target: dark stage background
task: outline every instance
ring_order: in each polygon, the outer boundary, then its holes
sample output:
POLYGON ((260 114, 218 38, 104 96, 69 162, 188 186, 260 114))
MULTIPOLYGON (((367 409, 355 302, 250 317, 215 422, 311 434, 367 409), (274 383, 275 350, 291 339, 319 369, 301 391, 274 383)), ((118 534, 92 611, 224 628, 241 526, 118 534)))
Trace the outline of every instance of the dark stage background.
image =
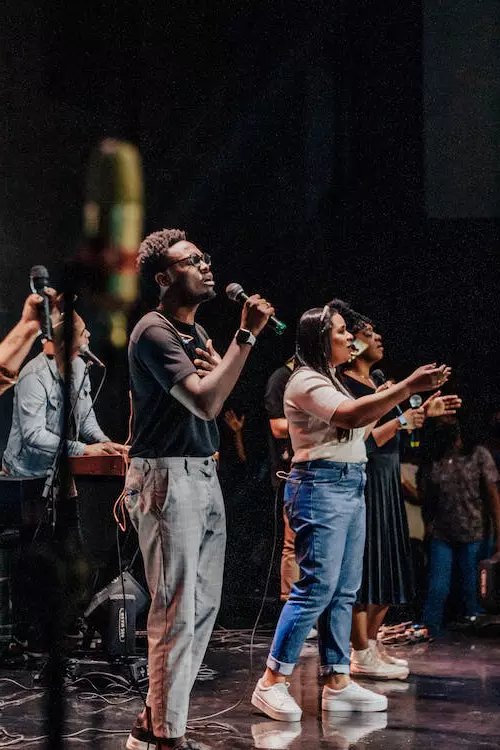
MULTIPOLYGON (((498 107, 481 68, 499 56, 491 33, 472 34, 466 3, 452 26, 443 4, 388 0, 382 9, 371 2, 242 2, 195 3, 90 2, 76 10, 64 1, 5 0, 0 10, 0 25, 4 127, 0 148, 0 282, 1 334, 15 321, 27 289, 29 270, 35 262, 46 265, 57 280, 63 261, 79 246, 85 169, 91 148, 105 135, 130 140, 141 149, 146 186, 146 232, 166 226, 186 227, 190 238, 214 256, 213 270, 220 290, 231 280, 271 298, 290 329, 281 340, 265 332, 229 404, 247 417, 244 434, 250 464, 226 493, 231 525, 245 531, 240 541, 233 535, 229 557, 241 566, 241 554, 248 554, 248 573, 259 589, 267 552, 272 500, 266 473, 267 448, 262 399, 266 377, 293 351, 293 331, 300 311, 338 295, 375 319, 386 339, 387 371, 399 376, 429 359, 450 362, 456 371, 450 388, 463 394, 478 426, 489 399, 498 393, 498 247, 499 233, 498 172, 491 174, 491 132, 498 132, 498 107), (463 170, 459 134, 469 134, 475 148, 463 170), (476 167, 487 172, 487 211, 478 196, 476 167), (454 130, 441 115, 452 102, 454 130), (493 44, 490 57, 480 56, 485 37, 493 44), (478 82, 482 85, 481 106, 473 118, 478 82), (453 72, 454 90, 440 86, 453 72), (440 128, 447 149, 440 148, 435 129, 440 128)), ((126 437, 126 358, 108 347, 95 310, 87 310, 88 323, 94 326, 93 349, 109 363, 109 383, 97 410, 103 426, 116 440, 126 437)), ((199 315, 223 350, 238 324, 238 311, 222 294, 199 315)), ((498 5, 482 3, 481 28, 493 28, 498 5)), ((233 460, 230 436, 223 425, 222 458, 230 475, 233 460)), ((1 400, 1 448, 9 430, 10 400, 1 400)))

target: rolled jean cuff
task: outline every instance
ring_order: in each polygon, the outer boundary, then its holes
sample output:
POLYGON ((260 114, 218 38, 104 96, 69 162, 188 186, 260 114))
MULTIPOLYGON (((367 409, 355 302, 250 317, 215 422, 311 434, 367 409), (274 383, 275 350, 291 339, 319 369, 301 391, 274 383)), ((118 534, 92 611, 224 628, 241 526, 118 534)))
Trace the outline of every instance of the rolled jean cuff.
POLYGON ((291 675, 296 665, 283 662, 280 662, 271 655, 269 655, 266 664, 267 667, 273 671, 285 675, 291 675))
POLYGON ((321 676, 325 676, 325 677, 329 676, 333 674, 343 674, 350 675, 350 664, 342 664, 340 665, 322 665, 320 668, 320 672, 321 676))

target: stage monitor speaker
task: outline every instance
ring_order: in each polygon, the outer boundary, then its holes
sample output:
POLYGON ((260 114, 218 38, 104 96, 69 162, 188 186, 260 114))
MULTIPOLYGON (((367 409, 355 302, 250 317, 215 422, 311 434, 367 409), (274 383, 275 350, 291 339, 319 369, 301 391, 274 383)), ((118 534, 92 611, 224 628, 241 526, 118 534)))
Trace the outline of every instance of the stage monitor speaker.
POLYGON ((135 654, 135 632, 137 615, 141 613, 149 604, 149 597, 147 593, 133 577, 128 570, 121 575, 114 579, 104 588, 95 594, 84 613, 85 618, 101 635, 104 647, 110 656, 122 656, 135 654))

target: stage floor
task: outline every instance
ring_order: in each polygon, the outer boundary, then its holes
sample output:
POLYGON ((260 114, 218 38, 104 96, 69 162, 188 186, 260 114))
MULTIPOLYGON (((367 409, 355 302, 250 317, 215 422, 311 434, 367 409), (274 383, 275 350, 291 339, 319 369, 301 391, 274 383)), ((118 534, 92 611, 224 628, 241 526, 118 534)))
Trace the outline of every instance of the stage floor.
MULTIPOLYGON (((417 747, 421 750, 468 748, 485 750, 499 747, 500 727, 500 641, 459 635, 449 640, 397 649, 394 653, 410 658, 412 673, 407 681, 362 683, 388 695, 389 705, 388 713, 331 715, 322 721, 318 709, 320 693, 317 684, 317 659, 315 646, 307 643, 292 679, 292 692, 304 710, 302 723, 287 724, 271 721, 253 709, 248 699, 255 681, 262 671, 270 641, 269 634, 258 632, 253 651, 254 676, 249 683, 250 649, 250 631, 217 631, 214 635, 203 667, 193 693, 191 706, 192 736, 207 743, 216 750, 240 750, 254 748, 281 748, 313 750, 317 748, 394 748, 417 747), (231 706, 242 698, 241 703, 227 713, 197 722, 196 718, 209 716, 231 706)), ((141 706, 141 699, 127 689, 124 673, 114 675, 90 674, 101 668, 80 663, 79 676, 66 686, 67 717, 65 733, 74 737, 65 741, 65 747, 89 746, 112 750, 123 748, 129 728, 141 706)), ((46 732, 43 717, 45 695, 43 688, 33 689, 33 670, 4 670, 0 671, 0 703, 2 707, 0 747, 44 747, 44 740, 30 741, 46 732)))

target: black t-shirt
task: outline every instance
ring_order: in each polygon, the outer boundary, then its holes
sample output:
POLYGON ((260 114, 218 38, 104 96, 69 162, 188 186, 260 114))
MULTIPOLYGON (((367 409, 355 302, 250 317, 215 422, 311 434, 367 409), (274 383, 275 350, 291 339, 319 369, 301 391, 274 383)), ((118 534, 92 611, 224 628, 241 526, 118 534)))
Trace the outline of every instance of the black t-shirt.
MULTIPOLYGON (((367 456, 374 453, 395 454, 399 454, 400 438, 399 431, 395 435, 382 446, 378 446, 371 434, 365 442, 366 446, 367 456)), ((375 389, 369 385, 361 383, 357 380, 344 374, 343 381, 352 394, 356 399, 368 395, 374 395, 375 389)), ((377 426, 381 425, 397 417, 399 413, 397 409, 393 408, 392 410, 381 418, 377 424, 377 426)))
POLYGON ((204 348, 208 337, 201 326, 187 324, 176 321, 169 322, 161 313, 155 311, 147 314, 138 322, 131 334, 129 346, 129 364, 134 416, 130 456, 149 458, 184 456, 208 457, 218 450, 219 436, 216 420, 205 421, 195 415, 170 394, 171 388, 196 370, 193 361, 196 357, 195 347, 204 348))
MULTIPOLYGON (((267 383, 265 394, 265 406, 267 414, 269 420, 274 419, 285 418, 283 400, 285 389, 292 372, 288 366, 284 365, 272 373, 267 383)), ((276 476, 277 471, 289 471, 293 452, 290 439, 275 439, 269 427, 269 442, 271 473, 271 478, 273 486, 277 486, 280 480, 276 476)))

